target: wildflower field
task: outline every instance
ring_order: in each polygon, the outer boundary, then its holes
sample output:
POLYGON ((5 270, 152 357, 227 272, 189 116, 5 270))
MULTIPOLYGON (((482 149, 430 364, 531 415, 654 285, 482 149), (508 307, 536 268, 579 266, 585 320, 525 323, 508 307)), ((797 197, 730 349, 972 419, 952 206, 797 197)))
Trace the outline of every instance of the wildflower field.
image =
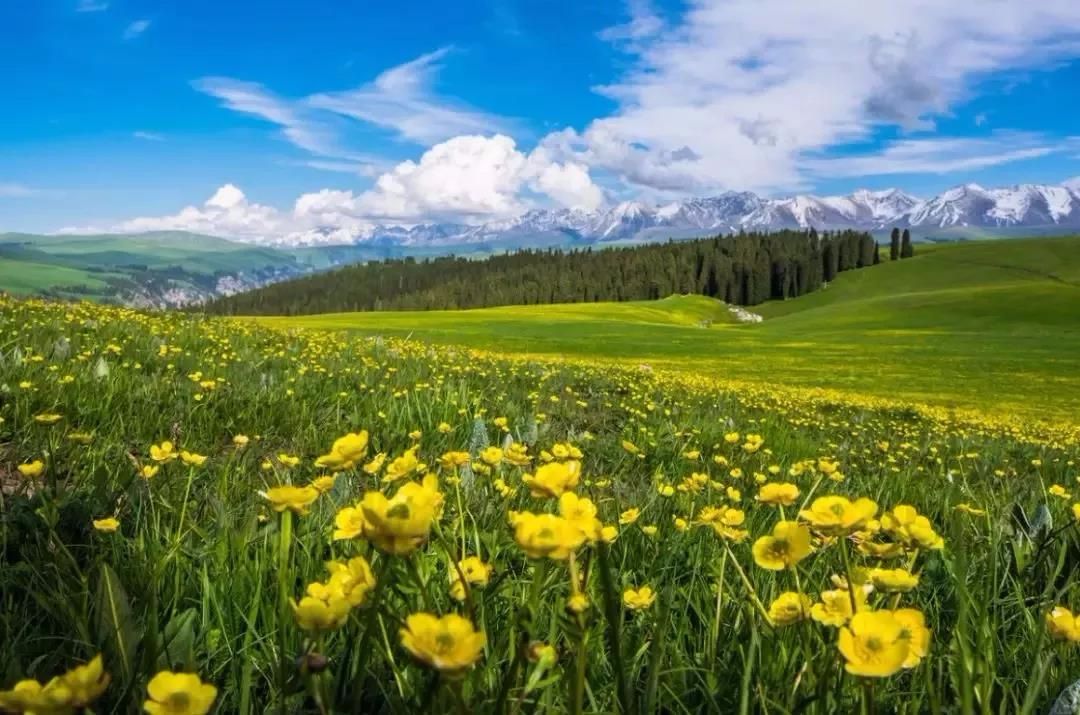
POLYGON ((1075 571, 1080 559, 1080 428, 1068 421, 975 416, 876 398, 739 386, 688 373, 576 358, 554 362, 340 333, 286 330, 196 316, 3 298, 0 302, 0 644, 0 711, 36 713, 638 713, 1047 712, 1060 696, 1068 713, 1080 698, 1080 620, 1075 571))

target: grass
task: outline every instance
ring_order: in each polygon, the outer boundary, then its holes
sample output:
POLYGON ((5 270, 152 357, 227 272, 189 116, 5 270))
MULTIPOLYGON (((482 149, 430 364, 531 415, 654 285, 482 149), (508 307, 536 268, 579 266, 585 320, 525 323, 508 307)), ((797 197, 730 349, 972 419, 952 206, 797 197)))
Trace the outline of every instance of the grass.
POLYGON ((800 389, 833 388, 853 396, 872 396, 955 409, 971 409, 1050 420, 1071 419, 1080 394, 1080 257, 1080 237, 963 243, 934 247, 909 260, 841 274, 825 290, 795 299, 753 307, 767 319, 761 324, 738 325, 717 318, 706 328, 698 317, 724 316, 724 308, 701 296, 676 297, 656 304, 646 317, 641 304, 512 307, 462 311, 362 313, 256 319, 269 326, 343 329, 370 335, 392 335, 531 356, 567 356, 615 362, 629 360, 723 378, 733 383, 778 384, 800 389))
POLYGON ((68 267, 24 261, 9 260, 0 257, 0 284, 10 293, 24 295, 37 294, 44 286, 85 286, 91 289, 104 289, 107 285, 100 275, 68 267))
MULTIPOLYGON (((215 713, 701 713, 1043 713, 1080 668, 1080 622, 1061 613, 1051 631, 1045 621, 1056 606, 1076 608, 1080 539, 1074 511, 1080 428, 956 416, 760 386, 733 391, 725 380, 581 358, 548 363, 386 338, 275 329, 188 315, 0 298, 0 348, 6 379, 0 410, 0 708, 39 710, 9 690, 23 678, 45 683, 100 654, 112 681, 81 690, 96 712, 137 712, 162 671, 190 672, 214 687, 215 713), (799 512, 829 493, 875 503, 834 530, 799 512), (878 614, 850 621, 844 607, 853 595, 836 584, 862 582, 874 568, 904 569, 902 593, 882 573, 865 603, 878 614), (866 623, 890 655, 872 663, 838 646, 845 623, 858 634, 866 623), (420 612, 465 618, 453 633, 429 629, 420 612), (813 611, 773 607, 783 593, 804 592, 813 611), (787 541, 770 541, 779 521, 800 523, 787 541), (476 557, 468 586, 452 588, 467 557, 476 557), (485 633, 482 648, 471 648, 464 635, 474 628, 485 633), (901 505, 913 506, 926 521, 907 521, 901 505)), ((720 336, 744 328, 687 328, 727 310, 699 300, 673 299, 663 305, 560 307, 552 325, 616 324, 720 336)))

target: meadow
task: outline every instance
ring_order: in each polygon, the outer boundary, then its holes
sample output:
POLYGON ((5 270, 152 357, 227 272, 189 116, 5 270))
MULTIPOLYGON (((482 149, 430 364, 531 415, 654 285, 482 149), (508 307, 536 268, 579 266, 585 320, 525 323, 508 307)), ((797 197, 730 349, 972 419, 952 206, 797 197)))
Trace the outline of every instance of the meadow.
MULTIPOLYGON (((1077 591, 1080 429, 1066 414, 1075 401, 1075 332, 1065 311, 1075 286, 1011 269, 970 289, 977 304, 1008 307, 996 324, 1012 353, 963 354, 977 339, 939 327, 935 341, 900 341, 930 327, 912 304, 949 305, 948 288, 914 285, 905 264, 873 267, 807 298, 812 308, 778 303, 761 326, 726 325, 726 307, 681 297, 657 305, 569 306, 530 316, 524 308, 441 316, 321 317, 317 327, 362 327, 361 331, 326 331, 178 314, 0 297, 0 644, 0 710, 41 713, 322 713, 335 712, 622 713, 1034 713, 1080 699, 1080 623, 1077 591), (968 373, 974 359, 996 368, 1042 351, 1054 353, 1012 379, 968 373), (976 411, 991 386, 1008 409, 976 411), (1007 296, 1048 296, 1039 312, 1007 296), (485 350, 402 339, 408 333, 485 350), (804 367, 768 380, 784 364, 804 367)), ((980 307, 950 313, 954 328, 978 326, 980 307)), ((907 263, 932 266, 965 249, 949 247, 907 263)), ((958 275, 957 261, 939 267, 949 281, 958 275)))
POLYGON ((1080 386, 1080 237, 969 242, 919 247, 916 258, 839 274, 825 289, 788 301, 773 301, 749 308, 766 319, 760 324, 734 324, 724 305, 700 296, 678 296, 651 303, 609 303, 560 306, 519 306, 462 311, 372 312, 257 319, 268 326, 344 330, 367 335, 388 335, 538 357, 568 356, 618 365, 628 360, 722 379, 734 388, 765 383, 812 391, 826 386, 855 399, 868 396, 981 413, 1022 415, 1031 419, 1075 419, 1080 386))

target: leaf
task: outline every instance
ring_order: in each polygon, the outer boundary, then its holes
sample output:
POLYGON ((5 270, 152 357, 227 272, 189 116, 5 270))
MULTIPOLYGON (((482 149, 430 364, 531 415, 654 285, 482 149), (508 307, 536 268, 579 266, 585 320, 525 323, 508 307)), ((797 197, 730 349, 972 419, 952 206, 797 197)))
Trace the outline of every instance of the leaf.
POLYGON ((94 368, 94 377, 99 380, 103 379, 109 376, 110 370, 108 363, 101 357, 99 357, 94 368))
POLYGON ((118 576, 108 564, 102 563, 99 570, 99 578, 97 592, 97 628, 99 640, 107 645, 113 656, 113 661, 119 663, 126 679, 130 679, 135 651, 139 641, 128 597, 118 576))
POLYGON ((158 662, 159 670, 195 670, 195 647, 197 612, 195 608, 190 608, 175 615, 165 626, 163 635, 162 648, 158 662))
POLYGON ((1063 690, 1059 695, 1050 709, 1047 715, 1077 715, 1080 711, 1080 680, 1077 680, 1063 690))

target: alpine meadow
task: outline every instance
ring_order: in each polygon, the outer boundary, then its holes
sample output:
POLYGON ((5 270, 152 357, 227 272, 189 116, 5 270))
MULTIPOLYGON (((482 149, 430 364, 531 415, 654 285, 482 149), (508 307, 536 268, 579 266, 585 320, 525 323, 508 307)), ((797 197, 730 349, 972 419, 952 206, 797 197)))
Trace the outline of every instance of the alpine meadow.
POLYGON ((611 3, 466 0, 460 3, 206 2, 43 0, 0 7, 0 48, 10 114, 0 128, 0 712, 15 715, 758 715, 1080 715, 1080 135, 1080 4, 1068 0, 869 4, 783 0, 621 0, 611 3))

